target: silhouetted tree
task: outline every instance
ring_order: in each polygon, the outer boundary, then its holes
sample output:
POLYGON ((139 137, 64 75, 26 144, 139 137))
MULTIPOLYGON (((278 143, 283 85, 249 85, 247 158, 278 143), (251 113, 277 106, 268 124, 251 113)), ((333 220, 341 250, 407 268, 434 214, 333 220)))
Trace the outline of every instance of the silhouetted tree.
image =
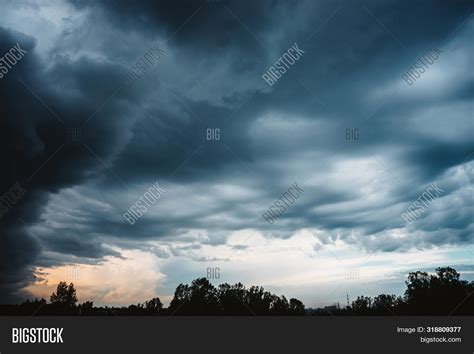
POLYGON ((251 313, 248 307, 248 296, 247 291, 243 284, 239 283, 232 285, 226 283, 224 284, 220 284, 218 290, 218 296, 222 313, 228 315, 247 315, 251 313))
POLYGON ((430 296, 430 286, 431 276, 426 272, 417 271, 415 272, 411 272, 409 273, 407 281, 405 281, 407 288, 405 292, 405 300, 412 306, 410 307, 421 309, 426 307, 426 302, 430 296))
POLYGON ((178 314, 187 315, 219 314, 220 312, 219 302, 217 289, 205 278, 201 278, 194 280, 191 284, 191 286, 180 284, 175 291, 175 295, 170 305, 170 313, 174 313, 178 314))
POLYGON ((291 298, 289 304, 290 313, 294 315, 304 315, 305 313, 305 306, 300 300, 293 298, 291 298))
POLYGON ((41 298, 42 299, 28 300, 24 301, 23 303, 19 305, 21 314, 30 315, 34 314, 37 315, 43 314, 47 303, 45 299, 41 298))
POLYGON ((372 305, 372 309, 375 314, 384 314, 386 315, 395 314, 399 306, 403 303, 403 299, 400 297, 395 296, 397 295, 380 294, 373 299, 372 305))
POLYGON ((270 295, 272 300, 270 306, 270 313, 276 315, 285 315, 289 314, 289 304, 287 300, 284 296, 279 297, 279 296, 272 294, 270 295))
POLYGON ((419 271, 410 273, 406 282, 407 288, 405 293, 406 309, 409 313, 423 314, 427 315, 431 314, 446 315, 458 311, 468 314, 474 314, 473 300, 469 298, 473 291, 474 284, 460 279, 460 274, 454 269, 450 267, 438 267, 435 275, 429 275, 428 273, 419 271))
POLYGON ((94 309, 93 302, 91 301, 87 301, 79 305, 78 306, 78 314, 81 315, 88 315, 93 314, 94 309))
POLYGON ((352 302, 352 306, 351 307, 355 314, 361 315, 366 314, 369 312, 371 305, 371 299, 370 297, 362 296, 358 296, 356 300, 352 302))
POLYGON ((265 291, 263 287, 253 286, 247 289, 240 283, 234 285, 226 284, 220 284, 217 290, 206 278, 195 279, 190 286, 183 284, 178 285, 176 289, 175 294, 167 313, 172 314, 190 315, 191 314, 202 314, 247 315, 300 315, 305 314, 304 306, 302 302, 296 299, 291 299, 290 304, 284 296, 280 297, 269 292, 265 291))
POLYGON ((169 307, 166 310, 158 297, 126 307, 96 307, 89 301, 76 306, 77 300, 76 290, 72 283, 60 282, 51 297, 51 304, 47 304, 45 299, 28 300, 19 305, 0 305, 0 315, 47 315, 51 314, 108 316, 113 315, 175 315, 303 315, 307 314, 324 315, 446 315, 474 315, 474 283, 460 279, 460 274, 452 267, 440 267, 435 270, 435 274, 419 271, 409 273, 406 283, 407 288, 403 297, 394 295, 382 294, 375 297, 360 296, 346 308, 342 309, 338 306, 328 306, 324 308, 306 310, 304 304, 299 300, 293 298, 288 301, 285 296, 278 296, 267 291, 261 286, 252 286, 247 289, 241 282, 233 285, 225 283, 216 288, 205 278, 196 279, 190 284, 179 284, 169 307))
POLYGON ((145 302, 145 308, 148 314, 158 315, 161 310, 162 310, 163 306, 163 305, 159 298, 157 297, 145 302))
POLYGON ((73 283, 68 284, 62 281, 58 284, 56 292, 53 292, 50 298, 51 304, 55 305, 59 305, 63 307, 68 307, 70 308, 75 306, 78 300, 76 294, 76 290, 73 283))
POLYGON ((269 314, 271 307, 271 305, 274 300, 271 293, 265 291, 263 287, 255 286, 251 286, 247 293, 248 305, 252 312, 258 315, 262 315, 269 314))
POLYGON ((189 294, 190 296, 189 286, 186 284, 179 284, 175 290, 174 296, 170 304, 169 309, 170 314, 174 314, 176 312, 188 301, 189 301, 189 294))

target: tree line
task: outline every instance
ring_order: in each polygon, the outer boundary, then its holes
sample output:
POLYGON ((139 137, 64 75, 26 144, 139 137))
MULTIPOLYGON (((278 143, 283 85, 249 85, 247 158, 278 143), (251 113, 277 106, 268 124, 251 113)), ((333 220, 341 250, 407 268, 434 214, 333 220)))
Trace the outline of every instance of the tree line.
POLYGON ((359 295, 350 305, 343 307, 337 305, 316 309, 306 309, 304 304, 298 299, 292 298, 288 300, 285 296, 278 296, 259 286, 246 287, 241 283, 231 285, 226 283, 215 286, 205 278, 198 278, 189 284, 178 284, 169 307, 164 307, 161 300, 157 297, 141 303, 120 307, 95 307, 91 301, 78 304, 77 293, 73 283, 60 282, 55 292, 51 295, 49 303, 44 299, 29 300, 17 305, 0 305, 0 315, 87 315, 100 316, 116 315, 124 316, 131 315, 135 316, 206 315, 290 315, 294 316, 309 315, 464 315, 474 315, 474 283, 460 279, 460 274, 452 267, 441 267, 436 269, 435 275, 420 271, 410 272, 405 282, 406 288, 404 295, 383 294, 373 297, 359 295))

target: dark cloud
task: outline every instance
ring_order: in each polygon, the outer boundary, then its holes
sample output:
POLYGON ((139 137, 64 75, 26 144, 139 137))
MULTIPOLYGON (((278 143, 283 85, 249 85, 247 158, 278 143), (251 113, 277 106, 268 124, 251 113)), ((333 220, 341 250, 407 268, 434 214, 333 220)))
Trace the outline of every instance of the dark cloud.
MULTIPOLYGON (((0 52, 5 53, 17 43, 28 52, 25 56, 0 82, 0 97, 3 117, 0 138, 2 142, 1 156, 5 172, 0 177, 2 194, 19 181, 28 191, 15 207, 7 212, 2 220, 2 252, 6 252, 1 258, 2 287, 14 288, 31 278, 29 268, 41 252, 41 243, 65 252, 76 253, 93 258, 103 257, 103 252, 85 245, 78 239, 55 240, 53 244, 48 244, 48 237, 41 242, 25 229, 28 224, 38 221, 43 206, 47 203, 50 193, 56 193, 62 188, 79 183, 106 169, 100 163, 106 163, 127 136, 124 110, 117 101, 114 106, 105 108, 97 113, 91 129, 82 128, 86 120, 103 102, 118 86, 122 68, 82 59, 72 64, 59 57, 49 69, 37 54, 34 38, 10 30, 0 29, 0 52), (71 131, 79 132, 81 141, 77 142, 71 140, 71 131), (115 123, 109 126, 109 121, 102 119, 104 115, 117 117, 115 123), (89 151, 85 146, 93 145, 93 152, 89 151), (86 111, 82 107, 92 107, 86 111)), ((7 297, 11 291, 2 291, 7 297)))
MULTIPOLYGON (((32 280, 31 266, 55 266, 75 259, 85 263, 100 262, 106 256, 120 256, 114 247, 150 249, 159 257, 184 256, 204 262, 222 259, 199 254, 203 247, 225 245, 231 232, 254 228, 270 238, 287 238, 303 228, 322 230, 324 242, 346 241, 376 252, 472 243, 472 201, 464 196, 472 183, 472 124, 464 117, 472 100, 473 75, 467 58, 473 21, 463 22, 473 10, 470 1, 401 3, 393 1, 346 2, 226 1, 98 1, 75 0, 55 31, 36 34, 32 27, 18 23, 25 33, 0 28, 0 53, 5 53, 17 42, 29 52, 0 82, 0 133, 3 170, 0 180, 2 194, 19 180, 29 191, 1 221, 0 293, 4 300, 32 280), (400 215, 434 179, 446 190, 442 197, 414 225, 405 225, 400 215), (160 202, 132 226, 121 216, 150 185, 157 181, 167 190, 160 202), (261 76, 295 41, 306 53, 272 88, 267 87, 261 76), (445 50, 442 58, 411 88, 399 77, 435 42, 445 50), (304 195, 271 226, 260 216, 295 180, 305 188, 304 195), (124 85, 126 71, 157 42, 166 52, 157 64, 130 87, 124 85), (206 132, 219 127, 222 139, 208 142, 206 132), (348 128, 361 131, 357 142, 345 139, 348 128), (397 230, 404 230, 406 237, 393 236, 397 230), (153 244, 154 240, 165 243, 163 249, 153 244)), ((244 252, 246 245, 238 243, 231 248, 244 252)))

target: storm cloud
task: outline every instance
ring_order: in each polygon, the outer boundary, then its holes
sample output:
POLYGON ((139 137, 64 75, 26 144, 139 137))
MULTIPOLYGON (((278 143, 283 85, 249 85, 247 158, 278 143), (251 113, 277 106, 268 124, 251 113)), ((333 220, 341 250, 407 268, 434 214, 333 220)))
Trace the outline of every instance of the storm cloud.
POLYGON ((28 52, 0 81, 1 195, 19 181, 28 191, 0 220, 0 301, 12 301, 18 290, 35 281, 35 269, 72 263, 99 264, 109 257, 121 257, 120 249, 148 250, 160 258, 185 257, 201 262, 228 261, 234 251, 246 252, 247 244, 229 242, 231 234, 244 230, 256 231, 268 239, 289 240, 302 230, 312 231, 318 244, 329 245, 339 241, 362 248, 368 253, 419 250, 472 244, 474 239, 472 194, 474 146, 472 113, 474 78, 472 67, 473 3, 368 1, 362 3, 325 1, 180 1, 69 1, 44 3, 7 1, 0 16, 0 56, 18 43, 28 52), (121 216, 156 181, 167 193, 132 226, 121 216), (400 216, 433 181, 443 189, 443 194, 411 225, 400 216), (270 88, 261 76, 296 42, 305 54, 270 88), (271 225, 261 216, 295 181, 305 192, 271 225), (442 54, 410 87, 401 76, 435 44, 442 54), (157 44, 164 54, 131 85, 126 84, 127 72, 157 44), (217 256, 206 253, 209 248, 227 246, 231 252, 217 256), (217 130, 219 139, 208 139, 217 130))

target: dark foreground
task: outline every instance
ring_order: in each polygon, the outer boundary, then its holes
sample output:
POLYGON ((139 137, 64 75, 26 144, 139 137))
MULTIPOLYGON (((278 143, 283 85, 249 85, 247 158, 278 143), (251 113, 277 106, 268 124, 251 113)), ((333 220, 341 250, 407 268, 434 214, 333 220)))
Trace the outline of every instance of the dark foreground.
POLYGON ((278 296, 269 292, 258 286, 247 288, 242 284, 221 284, 217 288, 204 278, 194 280, 191 284, 179 284, 169 307, 165 308, 158 297, 145 302, 125 307, 96 307, 89 301, 79 304, 74 285, 61 282, 50 298, 49 304, 45 299, 30 300, 17 305, 0 305, 0 315, 17 316, 61 315, 76 316, 174 316, 182 315, 213 316, 225 315, 240 316, 298 316, 311 315, 334 316, 387 316, 438 315, 445 316, 474 315, 474 283, 459 279, 460 275, 455 269, 448 267, 436 268, 436 275, 419 271, 409 273, 406 282, 406 290, 403 296, 381 294, 375 297, 359 296, 349 306, 341 307, 337 305, 316 309, 307 309, 301 301, 294 298, 287 300, 285 296, 278 296))
POLYGON ((16 354, 21 353, 81 353, 127 353, 225 353, 229 352, 254 353, 389 353, 430 353, 472 353, 474 346, 474 317, 331 317, 319 317, 315 316, 297 317, 184 317, 0 317, 0 348, 2 353, 16 354), (63 328, 62 334, 63 344, 26 344, 12 343, 12 328, 63 328))

